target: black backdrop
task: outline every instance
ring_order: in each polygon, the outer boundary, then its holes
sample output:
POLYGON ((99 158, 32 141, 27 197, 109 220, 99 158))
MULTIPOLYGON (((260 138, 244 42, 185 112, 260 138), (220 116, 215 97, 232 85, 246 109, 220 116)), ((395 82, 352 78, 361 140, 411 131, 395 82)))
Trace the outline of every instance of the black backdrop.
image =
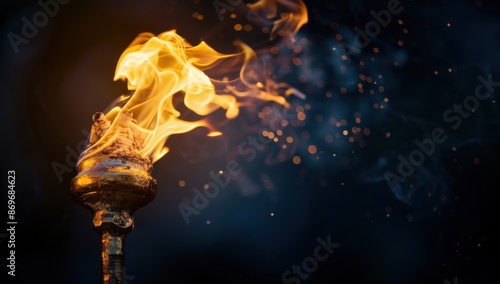
MULTIPOLYGON (((364 45, 350 52, 356 29, 375 19, 371 13, 386 10, 388 1, 307 1, 309 21, 298 33, 300 52, 294 55, 285 45, 282 50, 283 58, 276 60, 275 76, 305 93, 306 99, 289 98, 294 107, 288 111, 269 103, 272 114, 291 123, 281 131, 294 139, 285 150, 271 143, 250 161, 238 154, 237 147, 268 124, 256 119, 256 113, 245 109, 238 118, 220 126, 224 136, 207 140, 202 130, 169 139, 170 153, 154 165, 154 175, 159 183, 156 200, 135 214, 136 228, 127 238, 126 283, 281 283, 284 272, 311 260, 320 238, 341 245, 299 281, 286 283, 498 283, 498 235, 493 229, 498 223, 499 124, 498 89, 486 99, 473 100, 481 78, 500 80, 500 6, 494 1, 401 1, 401 10, 364 45), (193 200, 193 190, 210 181, 209 172, 224 168, 229 160, 236 160, 243 170, 187 224, 177 206, 193 200), (388 170, 396 174, 402 158, 408 160, 419 142, 433 137, 433 129, 441 129, 446 138, 434 146, 421 165, 391 189, 386 180, 388 170), (465 113, 459 123, 453 106, 466 103, 474 106, 474 113, 465 113), (455 121, 442 119, 449 108, 455 121), (296 119, 301 110, 307 115, 303 121, 296 119), (300 64, 293 64, 292 57, 300 59, 300 64), (293 162, 293 157, 301 157, 298 165, 293 162)), ((239 38, 260 51, 270 47, 259 29, 237 32, 232 27, 243 18, 230 19, 226 13, 221 21, 214 5, 227 1, 70 1, 62 5, 36 29, 21 39, 24 22, 43 9, 34 1, 2 1, 1 85, 2 89, 2 178, 7 180, 7 171, 16 170, 16 277, 7 276, 6 264, 1 266, 8 283, 100 283, 100 244, 98 235, 91 230, 91 214, 70 199, 69 188, 77 149, 85 139, 92 114, 103 109, 126 89, 125 83, 111 81, 119 55, 139 32, 157 33, 173 29, 194 44, 203 39, 222 52, 234 52, 233 41, 239 38)), ((9 255, 7 249, 9 235, 1 232, 2 264, 9 255)), ((7 214, 7 181, 2 182, 2 214, 7 214)))

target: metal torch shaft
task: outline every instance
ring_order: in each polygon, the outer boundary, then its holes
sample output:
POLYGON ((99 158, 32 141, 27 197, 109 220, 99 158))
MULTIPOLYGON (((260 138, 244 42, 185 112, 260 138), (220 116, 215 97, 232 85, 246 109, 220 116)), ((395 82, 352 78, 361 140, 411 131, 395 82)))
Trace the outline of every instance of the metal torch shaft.
POLYGON ((104 232, 102 235, 102 282, 104 284, 124 284, 124 261, 125 257, 124 252, 124 236, 113 236, 108 232, 104 232))

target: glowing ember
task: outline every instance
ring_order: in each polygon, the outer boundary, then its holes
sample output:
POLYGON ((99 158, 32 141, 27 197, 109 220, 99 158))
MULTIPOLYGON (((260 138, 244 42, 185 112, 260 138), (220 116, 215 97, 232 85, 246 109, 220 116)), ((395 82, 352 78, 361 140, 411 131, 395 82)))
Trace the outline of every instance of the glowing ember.
POLYGON ((206 135, 209 137, 214 137, 221 136, 222 134, 222 132, 217 131, 213 131, 208 134, 206 135))
MULTIPOLYGON (((224 110, 227 119, 235 118, 239 112, 239 107, 252 104, 252 100, 271 101, 287 106, 285 97, 294 94, 302 97, 303 94, 284 83, 276 83, 264 68, 258 53, 243 43, 239 43, 239 52, 232 54, 221 54, 204 42, 193 46, 173 30, 164 32, 156 36, 150 33, 141 33, 123 53, 117 65, 114 80, 127 80, 128 90, 135 91, 129 96, 122 96, 113 103, 113 108, 105 114, 97 112, 93 118, 94 123, 87 147, 80 157, 80 161, 99 153, 117 156, 132 156, 137 155, 150 158, 153 163, 168 152, 165 143, 169 136, 188 132, 198 127, 209 127, 211 137, 221 135, 205 118, 219 109, 224 110), (177 108, 180 99, 185 106, 182 108, 197 115, 201 119, 188 121, 181 117, 181 113, 177 108)), ((248 6, 251 20, 264 24, 272 20, 273 26, 270 34, 271 40, 279 36, 292 38, 301 26, 307 22, 307 12, 303 1, 260 1, 248 6), (283 11, 278 16, 277 11, 283 11)))

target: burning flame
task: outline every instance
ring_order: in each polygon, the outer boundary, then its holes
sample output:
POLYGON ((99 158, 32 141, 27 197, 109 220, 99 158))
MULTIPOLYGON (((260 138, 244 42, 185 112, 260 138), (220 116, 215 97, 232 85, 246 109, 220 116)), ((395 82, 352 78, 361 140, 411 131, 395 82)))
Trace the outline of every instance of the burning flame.
MULTIPOLYGON (((156 36, 150 33, 140 33, 122 54, 117 65, 114 80, 126 80, 128 89, 133 91, 133 95, 119 97, 112 105, 112 109, 105 114, 97 112, 93 117, 93 126, 87 147, 80 157, 80 161, 92 155, 103 152, 117 155, 138 154, 155 162, 168 152, 168 148, 164 146, 169 136, 188 132, 198 127, 208 127, 211 131, 208 136, 222 135, 212 127, 204 117, 220 109, 224 110, 227 119, 235 118, 239 112, 239 108, 250 104, 252 100, 272 101, 287 106, 286 96, 293 94, 303 98, 302 93, 286 84, 275 82, 264 70, 258 53, 242 42, 238 43, 240 51, 233 54, 224 54, 217 51, 204 42, 194 46, 190 44, 173 30, 162 33, 156 36), (176 107, 179 98, 181 98, 185 108, 201 117, 199 120, 189 121, 182 118, 182 114, 176 107), (238 74, 231 79, 230 74, 238 74)), ((303 1, 263 0, 248 6, 250 19, 266 25, 270 20, 273 26, 269 38, 293 36, 307 20, 307 12, 303 1), (287 10, 277 16, 278 8, 287 10)))

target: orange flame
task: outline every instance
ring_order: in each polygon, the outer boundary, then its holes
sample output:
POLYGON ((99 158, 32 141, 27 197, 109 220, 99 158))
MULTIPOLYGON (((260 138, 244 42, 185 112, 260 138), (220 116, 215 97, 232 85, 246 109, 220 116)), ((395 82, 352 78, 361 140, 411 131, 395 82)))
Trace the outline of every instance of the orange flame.
POLYGON ((293 41, 293 37, 303 25, 308 22, 307 10, 305 4, 301 1, 279 0, 263 0, 253 4, 248 4, 251 12, 249 18, 259 23, 264 24, 271 20, 273 26, 270 35, 270 39, 272 40, 279 36, 289 36, 293 41), (278 16, 278 11, 280 7, 285 10, 278 16), (277 17, 279 17, 277 20, 272 20, 277 17))
MULTIPOLYGON (((119 97, 113 104, 113 108, 104 115, 96 113, 88 147, 81 155, 80 161, 89 156, 113 148, 125 153, 132 151, 155 162, 169 151, 164 145, 169 136, 188 132, 198 127, 206 127, 212 130, 208 136, 217 136, 222 134, 212 129, 206 119, 191 121, 182 119, 180 111, 176 108, 177 94, 182 94, 184 107, 202 117, 206 116, 220 109, 225 110, 226 119, 236 118, 239 112, 239 107, 249 103, 249 99, 257 99, 287 105, 286 97, 292 94, 303 96, 300 92, 283 83, 277 83, 269 76, 264 75, 259 57, 253 49, 241 42, 238 45, 241 51, 233 54, 221 54, 204 42, 192 46, 174 30, 164 32, 156 36, 150 33, 141 33, 122 54, 117 65, 114 80, 126 80, 128 89, 134 91, 132 95, 119 97), (240 74, 235 78, 231 79, 226 76, 235 72, 240 74)), ((278 35, 292 37, 307 20, 306 8, 302 1, 264 0, 248 6, 255 20, 266 21, 275 17, 278 9, 278 4, 290 12, 284 13, 275 21, 270 35, 272 39, 278 35)))

